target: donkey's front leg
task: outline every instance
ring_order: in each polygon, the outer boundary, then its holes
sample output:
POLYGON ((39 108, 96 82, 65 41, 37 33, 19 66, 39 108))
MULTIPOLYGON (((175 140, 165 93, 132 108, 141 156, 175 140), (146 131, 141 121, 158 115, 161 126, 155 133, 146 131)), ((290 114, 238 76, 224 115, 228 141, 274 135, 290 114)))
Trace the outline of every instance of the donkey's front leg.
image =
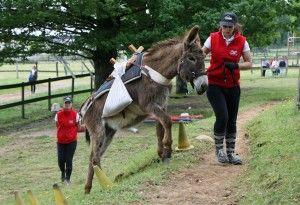
POLYGON ((159 122, 162 126, 164 131, 163 136, 162 145, 163 143, 163 151, 162 156, 163 162, 167 162, 170 160, 172 151, 172 134, 171 132, 172 122, 170 117, 161 106, 157 105, 153 106, 151 106, 147 107, 149 112, 153 114, 154 114, 159 122))
POLYGON ((160 158, 163 158, 163 141, 162 143, 164 136, 164 129, 161 123, 159 122, 157 122, 156 125, 156 132, 158 143, 158 145, 157 152, 160 158))

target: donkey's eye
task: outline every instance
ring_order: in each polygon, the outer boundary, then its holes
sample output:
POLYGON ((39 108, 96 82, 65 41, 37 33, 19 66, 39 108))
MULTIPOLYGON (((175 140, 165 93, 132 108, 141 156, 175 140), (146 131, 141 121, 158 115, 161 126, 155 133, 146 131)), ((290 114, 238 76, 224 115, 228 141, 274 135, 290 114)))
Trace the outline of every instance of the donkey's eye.
POLYGON ((197 60, 193 57, 188 57, 188 60, 193 61, 193 62, 197 60))

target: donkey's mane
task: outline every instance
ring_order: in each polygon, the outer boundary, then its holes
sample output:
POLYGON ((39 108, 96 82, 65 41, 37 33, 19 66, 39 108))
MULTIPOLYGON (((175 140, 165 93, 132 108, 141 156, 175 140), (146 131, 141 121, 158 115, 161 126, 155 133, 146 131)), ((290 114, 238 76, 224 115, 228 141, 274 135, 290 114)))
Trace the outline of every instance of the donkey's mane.
POLYGON ((158 51, 162 50, 163 49, 174 46, 182 42, 182 38, 178 38, 177 36, 177 38, 173 38, 165 40, 159 42, 154 44, 152 47, 148 49, 146 55, 150 57, 151 56, 158 51))

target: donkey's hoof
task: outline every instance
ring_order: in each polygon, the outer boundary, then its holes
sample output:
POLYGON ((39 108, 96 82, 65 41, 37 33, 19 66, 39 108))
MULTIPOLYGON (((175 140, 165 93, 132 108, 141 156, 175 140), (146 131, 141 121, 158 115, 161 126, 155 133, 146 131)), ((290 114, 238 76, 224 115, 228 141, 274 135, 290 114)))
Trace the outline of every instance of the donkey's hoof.
POLYGON ((168 165, 170 164, 171 160, 171 158, 163 158, 162 160, 163 164, 168 165))
POLYGON ((90 194, 91 188, 92 187, 85 187, 85 194, 90 194))

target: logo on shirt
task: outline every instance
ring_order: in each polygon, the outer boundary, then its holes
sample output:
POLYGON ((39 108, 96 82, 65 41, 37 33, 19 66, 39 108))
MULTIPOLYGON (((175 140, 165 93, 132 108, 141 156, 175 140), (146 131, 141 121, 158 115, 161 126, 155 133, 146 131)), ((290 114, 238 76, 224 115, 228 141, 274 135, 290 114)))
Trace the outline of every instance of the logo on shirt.
POLYGON ((236 50, 231 50, 229 54, 232 56, 237 56, 238 55, 238 51, 236 50))

